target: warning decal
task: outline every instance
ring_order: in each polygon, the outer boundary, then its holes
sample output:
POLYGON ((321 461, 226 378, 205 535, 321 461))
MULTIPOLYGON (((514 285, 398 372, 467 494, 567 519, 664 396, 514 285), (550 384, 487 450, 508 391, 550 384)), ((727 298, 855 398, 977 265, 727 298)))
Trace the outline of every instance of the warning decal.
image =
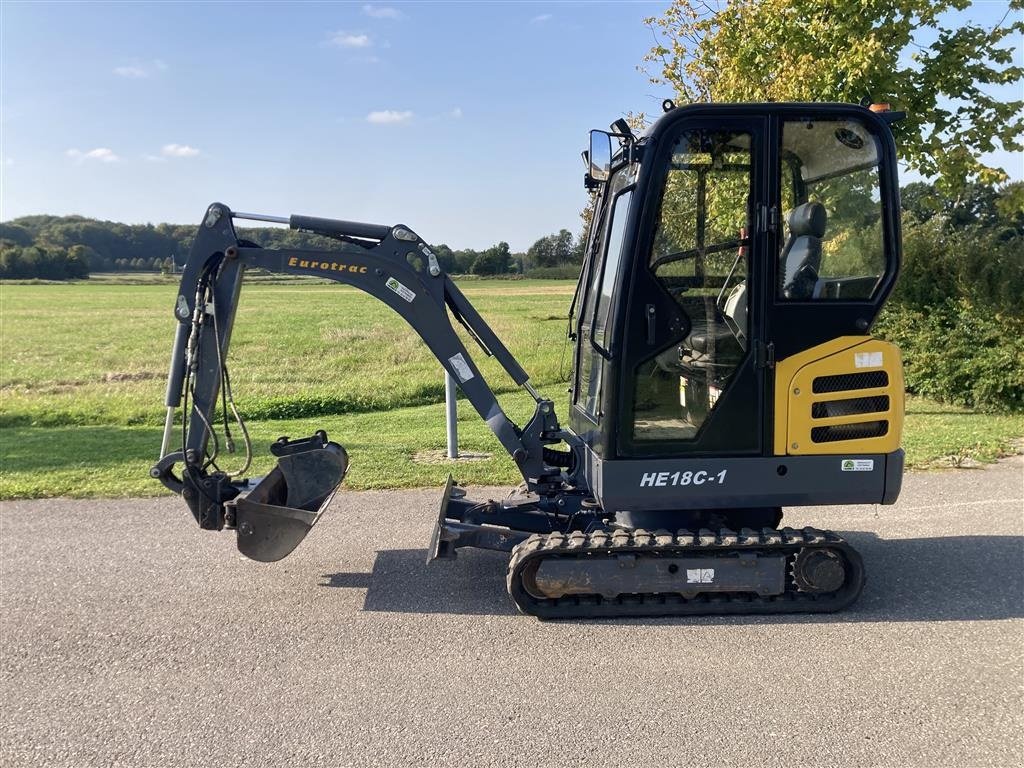
POLYGON ((875 352, 869 352, 855 353, 855 367, 859 368, 883 367, 883 355, 881 351, 875 352))
POLYGON ((713 583, 715 573, 714 569, 686 569, 687 583, 697 583, 708 584, 713 583))
POLYGON ((461 353, 457 354, 449 358, 448 361, 454 370, 460 382, 465 382, 473 378, 474 374, 470 367, 461 353))
POLYGON ((386 286, 405 300, 410 303, 415 299, 416 294, 392 276, 386 282, 386 286))

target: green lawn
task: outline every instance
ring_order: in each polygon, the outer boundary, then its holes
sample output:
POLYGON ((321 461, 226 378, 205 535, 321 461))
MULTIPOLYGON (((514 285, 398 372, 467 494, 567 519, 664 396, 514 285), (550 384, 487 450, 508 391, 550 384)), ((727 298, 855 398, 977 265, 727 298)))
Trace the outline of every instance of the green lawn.
MULTIPOLYGON (((163 489, 146 474, 158 451, 163 414, 162 395, 173 330, 174 283, 0 285, 0 498, 55 496, 116 496, 157 494, 163 489)), ((306 436, 319 427, 346 446, 353 461, 347 488, 378 488, 440 485, 451 467, 413 460, 417 453, 444 448, 443 377, 439 366, 406 323, 375 300, 348 287, 297 282, 274 284, 253 281, 243 292, 231 353, 232 382, 241 411, 251 415, 257 460, 253 475, 269 469, 266 445, 279 435, 306 436)), ((565 312, 574 286, 566 281, 465 281, 461 287, 532 376, 533 382, 565 412, 565 378, 572 352, 564 347, 565 312)), ((909 404, 904 443, 911 467, 931 466, 950 456, 989 460, 1010 450, 1014 439, 1024 434, 1024 415, 983 415, 913 399, 909 404)), ((491 459, 456 464, 456 477, 470 483, 515 484, 516 469, 467 402, 460 403, 460 444, 463 450, 492 453, 491 459)), ((467 339, 467 345, 513 419, 520 423, 532 412, 531 402, 467 339)))

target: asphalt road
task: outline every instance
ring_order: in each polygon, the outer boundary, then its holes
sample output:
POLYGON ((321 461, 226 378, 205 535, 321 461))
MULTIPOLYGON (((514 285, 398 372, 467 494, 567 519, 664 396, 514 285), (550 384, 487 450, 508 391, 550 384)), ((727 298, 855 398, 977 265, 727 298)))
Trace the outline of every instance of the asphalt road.
POLYGON ((869 586, 855 608, 836 616, 543 623, 514 613, 503 587, 505 558, 498 553, 464 552, 457 561, 425 565, 425 547, 440 491, 344 493, 292 557, 273 566, 250 563, 234 550, 233 535, 200 532, 179 500, 9 502, 0 505, 0 695, 0 766, 377 766, 434 765, 622 766, 743 765, 1020 766, 1024 752, 1024 456, 987 469, 909 475, 898 506, 793 510, 786 521, 843 530, 866 559, 869 586))

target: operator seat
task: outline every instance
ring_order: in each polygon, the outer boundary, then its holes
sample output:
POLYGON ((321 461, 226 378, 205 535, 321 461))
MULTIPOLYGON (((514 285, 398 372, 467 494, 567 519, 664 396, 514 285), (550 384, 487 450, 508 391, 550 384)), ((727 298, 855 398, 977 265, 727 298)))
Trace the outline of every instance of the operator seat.
POLYGON ((786 299, 801 300, 813 299, 821 263, 822 243, 827 223, 827 214, 823 205, 817 202, 808 202, 795 207, 788 216, 789 236, 784 246, 780 257, 779 270, 782 294, 786 299))

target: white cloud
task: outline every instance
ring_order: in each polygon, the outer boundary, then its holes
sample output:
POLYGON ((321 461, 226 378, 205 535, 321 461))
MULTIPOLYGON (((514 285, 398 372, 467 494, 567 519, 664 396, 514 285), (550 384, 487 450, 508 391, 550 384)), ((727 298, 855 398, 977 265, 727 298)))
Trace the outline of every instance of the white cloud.
POLYGON ((163 145, 161 150, 161 154, 166 157, 184 158, 194 157, 200 155, 200 150, 187 145, 172 144, 163 145))
POLYGON ((372 42, 368 35, 361 33, 351 33, 343 31, 338 31, 332 35, 329 42, 333 45, 346 48, 366 48, 371 46, 372 42))
POLYGON ((385 110, 380 111, 372 111, 366 116, 366 121, 373 124, 393 124, 405 122, 413 117, 413 111, 385 110))
POLYGON ((13 166, 15 163, 14 159, 10 157, 5 157, 3 161, 3 165, 7 167, 13 166))
POLYGON ((148 71, 144 68, 137 65, 127 65, 114 68, 113 72, 119 76, 131 79, 140 79, 147 78, 149 75, 148 71))
POLYGON ((136 60, 124 65, 113 68, 113 73, 121 77, 129 79, 146 79, 155 73, 161 73, 167 71, 168 66, 162 59, 156 59, 151 62, 147 63, 136 60))
POLYGON ((121 159, 109 148, 100 147, 90 150, 84 152, 76 148, 68 149, 65 154, 70 158, 74 159, 80 162, 88 160, 93 160, 105 163, 112 163, 117 162, 121 159))
POLYGON ((376 6, 371 4, 367 4, 362 7, 364 14, 370 17, 380 19, 399 19, 404 18, 404 14, 399 10, 395 8, 383 6, 376 6))
POLYGON ((455 119, 460 119, 464 116, 461 107, 455 107, 449 112, 449 116, 455 119))
POLYGON ((546 13, 535 16, 529 21, 534 24, 538 24, 546 22, 553 18, 552 14, 546 13))

